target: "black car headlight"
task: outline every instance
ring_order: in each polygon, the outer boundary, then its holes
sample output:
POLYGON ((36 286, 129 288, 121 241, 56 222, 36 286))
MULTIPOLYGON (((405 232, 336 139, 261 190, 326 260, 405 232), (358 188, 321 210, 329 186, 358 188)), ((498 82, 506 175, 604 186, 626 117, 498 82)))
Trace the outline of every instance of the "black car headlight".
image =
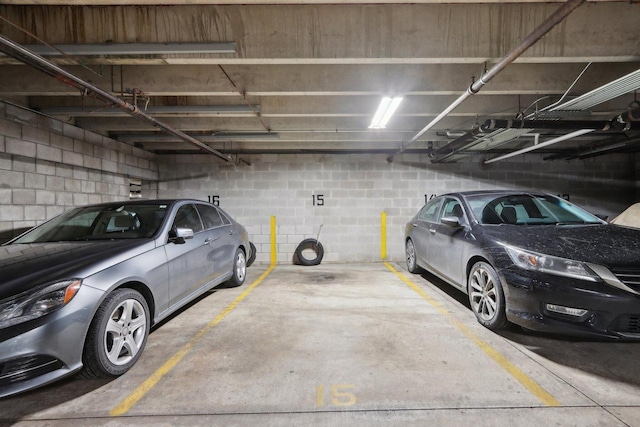
POLYGON ((578 261, 542 254, 504 245, 506 251, 515 265, 524 269, 538 271, 551 274, 579 279, 593 281, 597 281, 600 277, 592 271, 586 264, 578 261))
POLYGON ((81 280, 66 280, 49 285, 36 291, 28 291, 0 302, 0 329, 4 328, 35 319, 55 311, 67 304, 75 296, 81 285, 81 280))

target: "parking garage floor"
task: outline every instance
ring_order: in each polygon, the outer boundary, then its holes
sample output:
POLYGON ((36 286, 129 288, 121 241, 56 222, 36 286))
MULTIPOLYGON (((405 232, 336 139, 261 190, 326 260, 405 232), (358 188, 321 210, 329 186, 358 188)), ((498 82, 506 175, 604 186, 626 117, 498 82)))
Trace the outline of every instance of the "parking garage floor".
POLYGON ((72 378, 25 394, 0 400, 0 424, 24 426, 115 425, 161 425, 288 426, 292 425, 363 426, 552 426, 640 426, 640 344, 576 340, 515 330, 498 335, 477 324, 464 296, 431 276, 410 274, 395 262, 352 265, 250 267, 247 282, 243 287, 214 290, 153 330, 141 359, 126 375, 111 381, 72 378))

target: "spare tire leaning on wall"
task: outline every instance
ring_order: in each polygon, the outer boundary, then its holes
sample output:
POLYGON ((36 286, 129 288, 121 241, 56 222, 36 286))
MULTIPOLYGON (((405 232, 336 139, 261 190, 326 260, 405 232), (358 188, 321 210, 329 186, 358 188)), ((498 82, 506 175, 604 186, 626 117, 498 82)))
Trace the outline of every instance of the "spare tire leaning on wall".
POLYGON ((323 259, 324 253, 324 249, 321 243, 317 239, 309 238, 302 241, 297 247, 295 251, 294 263, 302 265, 307 266, 319 265, 323 259), (315 257, 311 258, 307 258, 305 255, 309 253, 309 251, 313 251, 315 257))

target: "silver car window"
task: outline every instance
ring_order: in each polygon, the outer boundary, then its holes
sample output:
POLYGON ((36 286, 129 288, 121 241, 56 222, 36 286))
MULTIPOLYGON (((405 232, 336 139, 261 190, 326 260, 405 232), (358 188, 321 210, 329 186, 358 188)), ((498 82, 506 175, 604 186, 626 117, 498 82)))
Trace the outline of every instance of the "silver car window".
POLYGON ((196 209, 193 205, 189 204, 187 205, 181 206, 178 210, 173 224, 173 228, 187 228, 192 229, 194 233, 204 230, 198 213, 196 209))
POLYGON ((223 225, 223 221, 218 211, 215 207, 207 205, 201 204, 197 204, 197 208, 200 213, 204 223, 205 228, 209 229, 218 227, 223 225))

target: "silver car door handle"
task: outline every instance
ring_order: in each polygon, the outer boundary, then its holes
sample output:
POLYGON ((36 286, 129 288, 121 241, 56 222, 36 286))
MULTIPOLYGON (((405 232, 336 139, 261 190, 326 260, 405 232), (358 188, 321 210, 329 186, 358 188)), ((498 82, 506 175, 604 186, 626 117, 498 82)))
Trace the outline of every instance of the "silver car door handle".
POLYGON ((435 234, 436 232, 436 230, 434 229, 429 229, 429 231, 431 234, 435 234))
POLYGON ((418 225, 417 223, 413 223, 412 225, 414 228, 419 226, 418 225))
POLYGON ((210 238, 208 238, 204 241, 204 245, 207 245, 212 242, 212 238, 208 237, 210 238))

